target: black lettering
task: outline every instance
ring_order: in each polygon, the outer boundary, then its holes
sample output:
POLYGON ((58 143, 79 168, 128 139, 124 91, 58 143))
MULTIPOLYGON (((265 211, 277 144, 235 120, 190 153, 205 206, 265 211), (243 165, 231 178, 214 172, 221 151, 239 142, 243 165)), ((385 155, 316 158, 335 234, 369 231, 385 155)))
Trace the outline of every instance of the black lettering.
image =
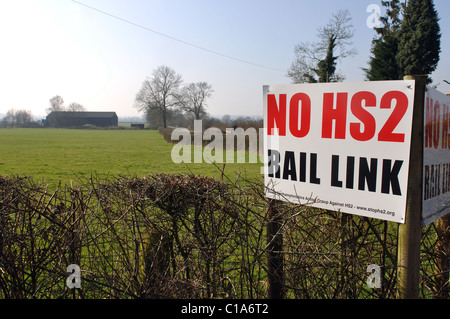
POLYGON ((424 200, 430 199, 439 196, 448 192, 450 185, 450 164, 436 164, 434 165, 425 165, 424 174, 424 195, 423 193, 424 200))
POLYGON ((443 193, 446 193, 450 191, 450 163, 446 164, 444 164, 443 181, 443 193))
POLYGON ((300 152, 300 176, 299 181, 302 182, 306 182, 306 166, 307 154, 302 152, 301 154, 300 152))
POLYGON ((310 179, 310 183, 315 184, 320 184, 320 178, 317 177, 317 154, 313 153, 311 154, 310 179))
POLYGON ((274 150, 268 150, 269 161, 268 164, 268 176, 271 177, 280 178, 281 175, 279 163, 280 163, 280 154, 278 151, 274 150))
POLYGON ((367 182, 368 190, 371 192, 375 192, 376 190, 377 166, 378 160, 376 159, 371 159, 371 162, 370 169, 368 163, 367 158, 362 157, 360 159, 359 176, 359 180, 358 189, 364 191, 365 189, 365 185, 367 182))
POLYGON ((427 165, 425 165, 424 182, 424 200, 427 200, 430 196, 430 182, 429 184, 430 176, 430 167, 427 165))
POLYGON ((295 161, 295 153, 290 151, 286 151, 285 154, 284 164, 283 173, 283 179, 288 180, 290 179, 294 181, 297 181, 297 177, 295 161))
POLYGON ((435 197, 435 166, 433 165, 431 165, 431 167, 430 174, 431 172, 430 179, 430 198, 435 197))
POLYGON ((441 194, 441 178, 440 169, 441 165, 439 164, 437 165, 436 166, 436 172, 435 170, 436 178, 436 196, 442 195, 441 194))
POLYGON ((444 185, 448 185, 446 187, 446 191, 445 191, 446 193, 450 191, 450 163, 445 165, 447 168, 447 172, 448 173, 444 174, 444 185))
POLYGON ((349 189, 353 189, 354 187, 354 171, 355 163, 355 159, 356 158, 348 156, 350 157, 347 157, 347 165, 346 184, 346 188, 349 189))
POLYGON ((383 159, 382 180, 382 187, 381 192, 385 194, 389 194, 392 185, 392 191, 394 195, 402 196, 398 175, 402 167, 403 161, 395 161, 394 165, 392 169, 391 168, 392 161, 388 159, 383 159))
POLYGON ((331 181, 331 186, 336 187, 340 187, 341 189, 343 184, 342 181, 339 181, 339 157, 338 155, 334 155, 332 156, 331 181))

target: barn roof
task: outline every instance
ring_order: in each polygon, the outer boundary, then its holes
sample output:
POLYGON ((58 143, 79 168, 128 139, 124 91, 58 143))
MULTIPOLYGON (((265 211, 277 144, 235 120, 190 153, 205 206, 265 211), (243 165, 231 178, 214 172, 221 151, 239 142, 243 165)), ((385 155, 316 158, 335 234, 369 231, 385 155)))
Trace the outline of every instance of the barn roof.
POLYGON ((117 116, 115 112, 81 112, 61 111, 53 111, 48 115, 53 114, 65 117, 89 118, 108 118, 112 117, 117 116))

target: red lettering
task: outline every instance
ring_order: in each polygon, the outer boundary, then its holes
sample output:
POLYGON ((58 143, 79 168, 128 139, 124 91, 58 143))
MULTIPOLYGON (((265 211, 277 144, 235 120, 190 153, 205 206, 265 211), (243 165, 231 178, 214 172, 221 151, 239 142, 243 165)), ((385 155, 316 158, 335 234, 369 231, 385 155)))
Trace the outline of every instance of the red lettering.
POLYGON ((425 147, 427 148, 431 148, 433 143, 432 141, 433 139, 433 122, 432 124, 433 118, 433 111, 432 107, 433 103, 433 100, 428 97, 426 99, 425 121, 425 147))
POLYGON ((450 120, 450 110, 449 105, 444 104, 443 107, 443 120, 442 139, 442 148, 445 149, 450 149, 450 136, 449 132, 450 120))
POLYGON ((306 136, 309 132, 310 128, 311 112, 311 101, 308 95, 304 93, 297 93, 291 98, 290 105, 290 116, 289 121, 290 127, 290 131, 292 135, 298 138, 302 138, 306 136), (299 116, 299 105, 301 101, 301 116, 299 116), (299 121, 301 123, 301 127, 299 130, 299 121))
POLYGON ((434 105, 434 111, 433 109, 434 114, 433 119, 433 145, 436 150, 439 146, 440 128, 440 105, 439 101, 436 101, 434 105))
POLYGON ((401 133, 394 133, 395 128, 396 128, 402 119, 406 112, 408 107, 408 99, 406 95, 402 92, 398 91, 389 91, 381 98, 380 109, 391 109, 393 100, 397 101, 395 107, 390 116, 383 127, 380 131, 378 137, 378 141, 395 142, 404 142, 405 138, 405 134, 401 133))
MULTIPOLYGON (((309 134, 311 127, 311 113, 312 103, 310 97, 304 93, 296 93, 291 98, 289 104, 289 110, 287 110, 287 94, 267 94, 267 135, 273 135, 286 136, 287 130, 287 112, 289 112, 289 131, 295 138, 303 138, 309 134)), ((349 132, 351 137, 358 141, 368 141, 374 139, 379 124, 373 114, 367 110, 377 108, 377 97, 374 93, 367 91, 360 91, 353 95, 350 102, 350 110, 357 120, 349 123, 349 132)), ((337 93, 323 93, 322 125, 322 138, 329 139, 345 139, 347 130, 347 113, 349 97, 347 91, 337 93)), ((389 91, 382 96, 379 106, 381 110, 391 110, 389 117, 382 127, 378 134, 378 141, 405 143, 405 133, 395 131, 407 112, 409 104, 408 96, 400 91, 389 91)), ((433 103, 433 99, 427 98, 426 103, 425 147, 438 147, 440 140, 440 102, 433 103)), ((442 147, 450 147, 450 117, 447 105, 443 105, 444 117, 442 124, 442 147)))
POLYGON ((267 112, 268 112, 267 116, 268 130, 267 135, 275 135, 275 122, 278 129, 278 135, 282 136, 286 136, 286 112, 287 98, 286 94, 279 94, 279 106, 277 103, 276 96, 272 94, 267 96, 267 112))
POLYGON ((335 121, 335 139, 345 139, 346 131, 346 123, 347 109, 348 93, 337 93, 336 107, 334 107, 334 93, 324 93, 323 106, 322 131, 322 138, 332 138, 333 125, 333 121, 335 121))
POLYGON ((449 131, 450 119, 449 106, 445 104, 442 105, 442 119, 441 116, 441 106, 439 101, 435 101, 427 96, 426 100, 425 117, 425 148, 439 148, 446 149, 450 148, 450 138, 449 131), (441 122, 442 124, 442 133, 441 130, 441 122))
POLYGON ((376 122, 374 117, 363 107, 362 102, 365 101, 365 107, 376 107, 376 98, 375 94, 365 91, 356 93, 352 98, 351 103, 351 110, 353 115, 359 119, 362 122, 360 123, 350 123, 350 133, 352 137, 356 140, 361 141, 367 141, 373 138, 375 134, 376 130, 376 122), (362 123, 364 126, 364 130, 361 130, 362 123))

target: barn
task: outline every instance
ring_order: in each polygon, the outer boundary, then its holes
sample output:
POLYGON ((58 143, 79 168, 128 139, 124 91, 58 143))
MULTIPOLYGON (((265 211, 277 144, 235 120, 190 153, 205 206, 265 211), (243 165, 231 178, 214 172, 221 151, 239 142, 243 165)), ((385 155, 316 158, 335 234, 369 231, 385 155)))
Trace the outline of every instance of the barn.
POLYGON ((48 127, 64 128, 73 127, 78 127, 86 125, 92 125, 98 127, 118 127, 118 118, 116 112, 80 112, 58 111, 54 111, 47 115, 46 122, 48 127))

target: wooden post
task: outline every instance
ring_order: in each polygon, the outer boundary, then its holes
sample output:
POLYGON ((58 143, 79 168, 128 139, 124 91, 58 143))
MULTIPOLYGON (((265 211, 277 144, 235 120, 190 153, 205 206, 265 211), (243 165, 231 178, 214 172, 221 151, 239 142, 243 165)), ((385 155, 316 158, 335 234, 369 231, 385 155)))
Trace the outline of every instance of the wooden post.
POLYGON ((268 220, 267 227, 267 240, 268 262, 268 294, 270 299, 283 299, 284 264, 282 251, 283 247, 283 237, 281 229, 283 220, 282 215, 279 209, 281 202, 277 200, 269 200, 267 216, 268 220))
POLYGON ((423 157, 424 108, 425 89, 427 76, 418 75, 420 76, 405 76, 403 80, 415 80, 415 87, 414 108, 412 130, 408 184, 407 202, 405 222, 399 226, 398 241, 398 260, 397 271, 398 273, 397 298, 404 299, 417 299, 419 295, 420 246, 422 234, 422 225, 421 221, 422 203, 423 157))

